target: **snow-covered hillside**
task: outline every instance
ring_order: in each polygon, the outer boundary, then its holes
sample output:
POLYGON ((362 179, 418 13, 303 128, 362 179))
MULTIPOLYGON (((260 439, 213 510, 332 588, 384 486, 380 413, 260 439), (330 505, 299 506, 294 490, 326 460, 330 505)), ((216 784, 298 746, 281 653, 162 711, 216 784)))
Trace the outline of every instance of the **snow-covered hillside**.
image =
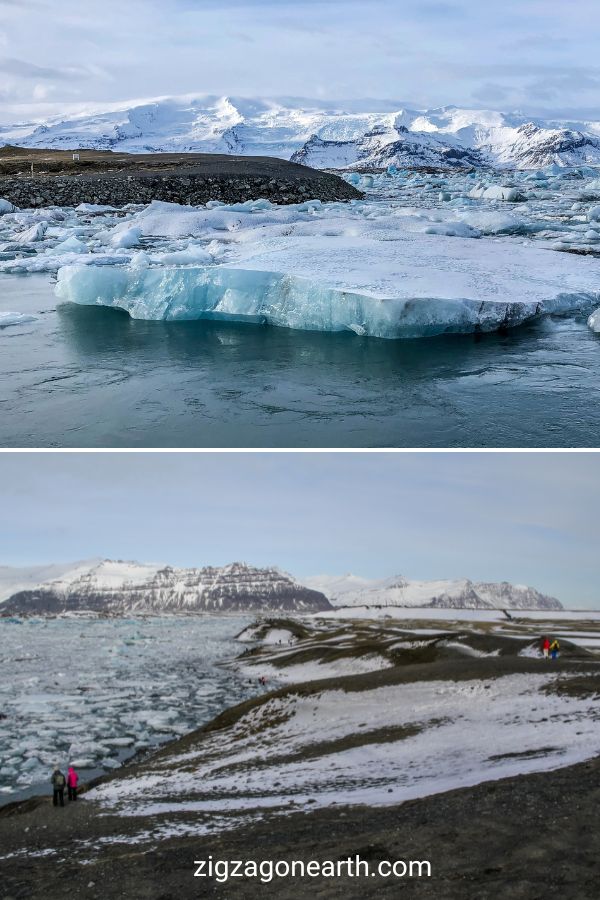
POLYGON ((20 567, 0 566, 0 603, 19 591, 29 590, 38 586, 44 582, 69 578, 74 569, 81 567, 91 568, 101 562, 98 558, 78 563, 40 565, 28 567, 20 567))
POLYGON ((100 108, 96 113, 0 127, 0 142, 30 147, 62 149, 81 148, 112 149, 134 152, 171 151, 193 151, 275 156, 319 167, 337 168, 423 165, 450 168, 494 165, 532 168, 550 165, 600 165, 600 121, 565 122, 533 119, 521 115, 451 107, 428 110, 395 109, 390 103, 338 104, 296 99, 254 99, 197 95, 187 95, 100 108))
POLYGON ((122 614, 136 612, 260 611, 265 610, 316 611, 330 608, 330 604, 321 593, 300 585, 290 576, 276 568, 255 568, 243 563, 233 563, 224 567, 184 568, 120 561, 97 560, 64 567, 58 573, 48 566, 49 576, 41 569, 2 569, 2 590, 0 611, 17 614, 28 613, 40 614, 70 611, 93 611, 101 613, 122 614), (35 584, 36 573, 42 578, 35 584))
POLYGON ((378 580, 370 580, 350 574, 343 576, 316 576, 303 579, 306 585, 325 594, 335 606, 379 606, 490 609, 562 609, 562 604, 555 598, 543 594, 531 587, 504 582, 500 583, 474 582, 468 579, 432 581, 411 581, 399 576, 378 580))

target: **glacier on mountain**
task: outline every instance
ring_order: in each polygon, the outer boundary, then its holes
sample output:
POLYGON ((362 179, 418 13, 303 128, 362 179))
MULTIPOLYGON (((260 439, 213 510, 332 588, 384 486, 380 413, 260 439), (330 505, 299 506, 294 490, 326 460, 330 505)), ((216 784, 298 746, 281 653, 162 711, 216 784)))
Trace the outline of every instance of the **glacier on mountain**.
POLYGON ((240 562, 220 567, 186 568, 110 560, 93 560, 60 569, 35 583, 35 573, 6 569, 0 571, 0 613, 13 615, 86 612, 116 615, 137 612, 156 614, 175 612, 214 612, 282 610, 311 611, 331 608, 324 596, 299 584, 289 575, 274 567, 259 569, 240 562))
POLYGON ((562 610, 562 604, 555 598, 544 594, 534 588, 524 585, 514 585, 509 583, 475 582, 468 579, 422 581, 410 580, 398 575, 382 579, 368 579, 348 574, 343 576, 312 576, 304 579, 304 584, 325 594, 336 607, 359 606, 456 608, 454 609, 515 609, 532 610, 537 609, 562 610))
POLYGON ((568 166, 600 164, 600 122, 533 119, 517 114, 450 106, 428 110, 404 109, 388 101, 334 103, 309 99, 255 99, 209 95, 188 95, 101 107, 96 112, 67 117, 58 115, 44 122, 0 127, 0 141, 28 147, 60 149, 93 148, 138 152, 175 151, 267 155, 296 160, 318 168, 385 167, 389 165, 426 165, 452 169, 490 166, 532 168, 553 164, 568 166))

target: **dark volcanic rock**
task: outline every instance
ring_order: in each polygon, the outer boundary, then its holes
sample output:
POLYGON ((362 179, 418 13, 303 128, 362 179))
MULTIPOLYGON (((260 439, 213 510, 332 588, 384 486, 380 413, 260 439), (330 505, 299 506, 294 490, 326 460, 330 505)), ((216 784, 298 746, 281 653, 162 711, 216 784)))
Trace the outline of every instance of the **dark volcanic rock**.
POLYGON ((70 154, 47 151, 29 151, 13 147, 14 156, 6 155, 6 147, 0 159, 0 196, 23 208, 40 207, 56 205, 75 206, 85 202, 121 206, 131 203, 146 203, 157 200, 193 205, 200 205, 214 199, 228 204, 264 198, 281 205, 316 199, 324 201, 359 199, 363 195, 337 175, 278 159, 263 157, 242 157, 206 154, 157 154, 145 155, 81 152, 81 160, 75 162, 70 154))

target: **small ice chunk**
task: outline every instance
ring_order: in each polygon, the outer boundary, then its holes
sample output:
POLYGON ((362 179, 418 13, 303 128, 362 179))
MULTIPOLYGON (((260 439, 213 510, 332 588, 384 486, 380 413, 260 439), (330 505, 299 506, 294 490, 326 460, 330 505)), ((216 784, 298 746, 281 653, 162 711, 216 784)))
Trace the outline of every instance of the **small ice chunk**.
POLYGON ((587 321, 588 327, 595 333, 600 333, 600 308, 598 308, 590 315, 587 321))
POLYGON ((129 264, 131 268, 145 268, 149 266, 151 261, 149 255, 144 251, 138 251, 132 255, 132 256, 129 264))
POLYGON ((0 198, 0 215, 2 215, 16 211, 17 207, 13 205, 10 201, 6 200, 7 199, 0 198))
POLYGON ((587 217, 589 222, 593 222, 597 221, 600 222, 600 205, 592 207, 588 210, 587 217))
POLYGON ((424 232, 426 234, 466 238, 478 238, 482 235, 480 231, 461 221, 457 222, 439 223, 425 227, 424 232))
POLYGON ((460 220, 475 229, 484 234, 516 234, 525 233, 533 228, 528 227, 524 220, 505 212, 487 209, 481 209, 473 210, 469 209, 461 213, 457 213, 460 220))
POLYGON ((87 245, 76 237, 72 235, 47 252, 53 254, 65 254, 70 253, 83 254, 89 252, 87 245))
POLYGON ((24 324, 29 322, 36 321, 36 316, 15 312, 7 311, 5 312, 0 312, 0 329, 10 326, 24 324))
POLYGON ((165 265, 194 265, 211 264, 213 260, 212 256, 204 249, 197 245, 191 244, 185 249, 164 252, 152 255, 151 261, 165 265))
POLYGON ((141 228, 136 226, 131 226, 129 227, 116 229, 109 241, 113 248, 123 248, 127 249, 135 247, 140 244, 141 232, 141 228))
POLYGON ((116 211, 116 208, 112 206, 92 203, 80 203, 75 209, 76 212, 93 215, 116 211))
POLYGON ((524 195, 516 188, 511 186, 493 185, 488 187, 480 186, 475 187, 469 192, 469 196, 473 198, 481 198, 491 200, 499 200, 507 202, 518 202, 525 199, 524 195))
POLYGON ((37 223, 30 226, 30 227, 19 233, 13 238, 14 242, 21 245, 24 244, 34 243, 43 240, 48 225, 42 221, 37 223))

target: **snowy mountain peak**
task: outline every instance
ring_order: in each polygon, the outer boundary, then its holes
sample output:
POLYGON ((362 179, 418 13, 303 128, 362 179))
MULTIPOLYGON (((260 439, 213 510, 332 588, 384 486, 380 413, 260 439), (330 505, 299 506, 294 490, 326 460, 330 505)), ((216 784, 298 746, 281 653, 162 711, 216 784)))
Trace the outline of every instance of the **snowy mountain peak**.
POLYGON ((555 598, 543 594, 531 587, 504 583, 474 582, 468 579, 440 581, 420 581, 408 580, 401 576, 375 580, 371 580, 352 575, 338 577, 334 576, 316 576, 303 579, 306 585, 325 594, 335 606, 391 606, 447 608, 542 609, 562 609, 562 604, 555 598))
POLYGON ((0 143, 55 149, 93 148, 137 152, 201 152, 275 156, 323 168, 379 168, 392 164, 405 167, 431 166, 449 169, 493 166, 533 168, 556 164, 561 166, 600 165, 600 122, 570 122, 533 119, 520 114, 446 106, 430 110, 413 110, 381 101, 336 103, 313 100, 243 98, 211 95, 188 95, 180 97, 165 97, 100 108, 92 113, 50 118, 47 122, 0 126, 0 143))
POLYGON ((222 567, 184 568, 126 561, 94 560, 62 567, 34 567, 28 570, 0 568, 0 612, 7 614, 38 614, 88 610, 116 615, 134 612, 189 612, 302 611, 313 612, 331 608, 323 593, 298 584, 291 576, 274 567, 258 568, 238 561, 222 567))

